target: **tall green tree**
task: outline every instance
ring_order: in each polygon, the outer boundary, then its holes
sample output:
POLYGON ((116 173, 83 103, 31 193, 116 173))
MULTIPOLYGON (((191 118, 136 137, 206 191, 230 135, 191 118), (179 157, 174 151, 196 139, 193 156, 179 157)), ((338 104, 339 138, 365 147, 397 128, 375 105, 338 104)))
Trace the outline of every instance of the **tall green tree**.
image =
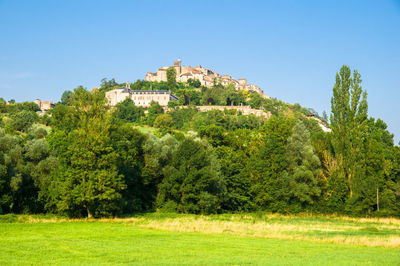
POLYGON ((171 164, 167 166, 163 169, 164 177, 163 181, 159 186, 159 193, 157 197, 157 206, 162 207, 174 205, 176 210, 187 213, 214 213, 219 211, 220 207, 220 202, 225 189, 220 171, 220 166, 216 157, 211 154, 211 150, 207 149, 204 145, 205 144, 192 139, 186 138, 179 146, 172 156, 171 164))
POLYGON ((279 211, 287 211, 287 199, 288 189, 285 181, 283 177, 288 168, 288 159, 286 153, 287 142, 292 133, 292 129, 295 122, 292 118, 277 117, 273 117, 264 124, 261 131, 262 138, 256 150, 252 152, 248 165, 251 182, 250 192, 255 206, 262 210, 279 211))
POLYGON ((64 91, 61 97, 61 103, 65 105, 70 105, 71 103, 71 97, 73 94, 73 92, 68 90, 67 90, 65 91, 64 91))
POLYGON ((169 67, 167 70, 167 83, 170 90, 174 90, 176 86, 176 71, 174 67, 169 67))
POLYGON ((363 177, 364 173, 363 162, 364 162, 363 153, 363 145, 367 128, 367 113, 368 109, 367 98, 367 93, 361 88, 361 75, 355 70, 352 77, 350 68, 344 65, 336 75, 336 81, 333 90, 333 95, 331 101, 331 114, 332 142, 334 150, 341 172, 343 173, 349 188, 349 196, 352 197, 355 190, 356 180, 363 177))
POLYGON ((236 150, 234 148, 226 146, 220 146, 215 149, 216 153, 221 166, 221 170, 226 188, 226 193, 220 206, 225 210, 230 211, 248 211, 253 209, 250 192, 250 179, 246 167, 246 163, 248 162, 248 158, 243 150, 240 149, 236 150))
POLYGON ((152 206, 153 200, 151 193, 154 190, 143 177, 142 170, 145 163, 143 147, 146 137, 137 130, 128 124, 117 124, 119 123, 113 125, 111 135, 111 144, 118 157, 116 161, 117 165, 118 173, 123 176, 124 183, 126 184, 126 188, 122 192, 122 211, 125 213, 131 213, 137 211, 142 211, 148 209, 152 206))
POLYGON ((396 158, 395 157, 396 152, 393 143, 393 135, 387 131, 387 126, 382 120, 370 118, 368 121, 368 130, 365 141, 363 153, 365 157, 365 162, 364 166, 365 174, 360 178, 356 180, 355 195, 351 201, 352 205, 350 206, 353 213, 358 214, 376 212, 390 214, 396 214, 395 210, 399 208, 395 203, 400 197, 400 195, 397 195, 395 182, 397 173, 393 173, 396 158))
POLYGON ((151 200, 147 203, 152 206, 155 202, 156 197, 158 193, 158 185, 164 180, 163 168, 170 164, 174 153, 179 145, 179 142, 171 135, 167 134, 160 138, 153 135, 149 135, 145 142, 143 146, 144 154, 144 166, 142 170, 142 180, 146 190, 141 192, 149 197, 146 198, 151 200))
POLYGON ((287 186, 289 189, 289 205, 294 208, 294 211, 300 211, 306 207, 315 203, 321 193, 319 181, 321 177, 320 161, 310 140, 310 134, 303 123, 299 120, 293 128, 293 134, 289 137, 287 145, 287 158, 289 162, 286 178, 287 186))
POLYGON ((76 113, 78 121, 74 128, 57 130, 53 131, 49 138, 51 148, 57 155, 60 162, 60 166, 53 176, 51 187, 53 188, 51 201, 49 205, 58 212, 67 214, 71 216, 108 216, 116 213, 120 210, 121 193, 127 186, 118 171, 117 164, 118 155, 113 148, 110 139, 111 118, 102 93, 96 91, 91 93, 81 87, 74 91, 71 111, 76 113))

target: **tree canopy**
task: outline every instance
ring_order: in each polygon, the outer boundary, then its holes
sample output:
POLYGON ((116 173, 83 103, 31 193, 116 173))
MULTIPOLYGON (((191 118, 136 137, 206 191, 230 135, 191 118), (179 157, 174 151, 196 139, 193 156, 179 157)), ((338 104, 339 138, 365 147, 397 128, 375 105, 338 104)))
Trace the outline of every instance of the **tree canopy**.
POLYGON ((139 80, 129 85, 134 90, 163 89, 173 90, 180 99, 166 108, 153 101, 149 107, 138 107, 129 98, 112 107, 106 105, 105 92, 121 85, 114 80, 103 79, 98 89, 90 91, 80 86, 73 90, 64 92, 56 107, 43 115, 36 104, 8 102, 0 98, 0 213, 43 213, 48 212, 75 217, 98 217, 122 215, 148 211, 195 213, 250 212, 264 211, 286 213, 309 212, 370 216, 400 216, 400 147, 396 146, 385 122, 368 116, 367 94, 361 86, 361 75, 344 65, 337 74, 332 92, 330 122, 326 114, 320 117, 316 111, 296 103, 292 105, 276 99, 267 99, 256 93, 238 90, 232 85, 223 86, 216 81, 213 87, 203 87, 199 81, 190 80, 186 83, 176 83, 175 68, 169 69, 169 82, 153 82, 139 80), (199 104, 214 104, 226 106, 246 105, 272 113, 270 117, 246 115, 237 110, 211 110, 203 113, 197 108, 199 104), (333 131, 322 130, 321 125, 333 131))

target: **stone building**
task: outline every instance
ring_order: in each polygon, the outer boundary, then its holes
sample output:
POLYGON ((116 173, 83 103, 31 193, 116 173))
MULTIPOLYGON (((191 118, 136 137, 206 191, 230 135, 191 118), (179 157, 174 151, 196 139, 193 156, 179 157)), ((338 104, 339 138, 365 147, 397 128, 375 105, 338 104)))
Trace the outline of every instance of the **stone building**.
POLYGON ((50 101, 41 101, 40 99, 36 99, 34 102, 38 105, 41 111, 42 112, 46 112, 51 109, 53 109, 55 105, 50 101))
POLYGON ((106 97, 110 106, 114 106, 120 102, 124 101, 126 98, 130 98, 134 102, 136 106, 149 107, 152 101, 158 102, 162 106, 167 107, 169 101, 177 101, 178 99, 177 97, 166 90, 133 90, 129 89, 129 83, 127 83, 126 87, 120 87, 110 91, 106 92, 106 97))
MULTIPOLYGON (((248 84, 246 79, 242 79, 234 80, 231 76, 227 75, 220 75, 216 72, 212 70, 203 67, 199 65, 195 67, 187 66, 182 66, 182 61, 179 59, 174 62, 172 67, 174 67, 176 71, 176 78, 177 82, 186 82, 190 79, 199 80, 202 86, 211 87, 216 83, 220 83, 225 86, 230 84, 234 84, 237 90, 247 90, 259 93, 264 97, 269 98, 269 96, 265 95, 261 89, 257 86, 253 84, 248 84)), ((148 72, 145 77, 145 81, 167 81, 167 77, 166 72, 169 66, 165 66, 158 69, 157 72, 148 72)))
POLYGON ((243 79, 245 78, 241 79, 238 79, 238 85, 239 89, 245 89, 247 86, 247 79, 243 79))

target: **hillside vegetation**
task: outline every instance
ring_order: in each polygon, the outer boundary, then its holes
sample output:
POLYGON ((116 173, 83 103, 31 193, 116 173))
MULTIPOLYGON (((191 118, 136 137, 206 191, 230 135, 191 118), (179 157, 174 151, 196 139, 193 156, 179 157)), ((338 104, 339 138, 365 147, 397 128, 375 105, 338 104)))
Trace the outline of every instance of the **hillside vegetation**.
MULTIPOLYGON (((263 211, 275 213, 292 214, 301 212, 363 216, 400 216, 400 150, 393 142, 393 137, 382 120, 369 117, 366 91, 361 88, 360 74, 344 65, 337 74, 332 93, 330 124, 331 132, 323 132, 315 119, 308 119, 306 115, 315 112, 297 104, 291 105, 275 99, 266 99, 255 93, 237 91, 230 86, 196 87, 195 80, 187 83, 165 82, 160 83, 139 81, 129 86, 133 89, 169 89, 179 97, 179 101, 172 104, 168 113, 154 101, 148 109, 136 106, 129 98, 112 109, 106 104, 104 93, 120 85, 113 80, 103 80, 100 87, 91 91, 81 87, 65 92, 53 110, 42 116, 37 115, 38 106, 28 102, 7 104, 1 100, 0 145, 0 213, 49 213, 74 217, 112 217, 150 211, 196 214, 241 213, 263 211), (252 115, 246 116, 234 110, 199 112, 195 106, 200 104, 233 105, 250 105, 254 108, 262 108, 273 115, 268 119, 252 115)), ((327 121, 327 114, 320 119, 327 121)))

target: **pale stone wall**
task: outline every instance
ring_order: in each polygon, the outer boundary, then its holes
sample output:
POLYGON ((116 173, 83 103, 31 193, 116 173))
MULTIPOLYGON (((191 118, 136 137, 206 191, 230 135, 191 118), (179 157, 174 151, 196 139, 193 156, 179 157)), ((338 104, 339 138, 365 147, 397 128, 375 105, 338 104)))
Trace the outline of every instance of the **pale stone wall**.
POLYGON ((179 81, 182 82, 186 82, 190 79, 192 79, 195 77, 191 74, 193 73, 188 72, 181 74, 179 77, 179 81))
POLYGON ((109 105, 114 106, 120 102, 124 101, 125 99, 130 97, 130 93, 129 93, 128 89, 118 89, 120 88, 116 89, 106 92, 106 97, 109 101, 109 105))
POLYGON ((199 80, 201 84, 201 80, 204 80, 204 74, 200 73, 193 73, 193 79, 199 80))
POLYGON ((145 80, 148 81, 157 81, 157 73, 148 72, 145 77, 145 80))
MULTIPOLYGON (((257 109, 253 109, 249 106, 222 106, 210 105, 208 106, 196 106, 196 108, 198 108, 200 112, 207 112, 213 110, 218 110, 222 111, 227 110, 235 110, 240 112, 244 115, 248 115, 252 114, 258 117, 270 118, 272 114, 269 112, 265 112, 262 110, 257 109)), ((173 109, 166 108, 167 112, 173 109)), ((179 108, 187 108, 187 106, 182 106, 179 108)))
POLYGON ((238 88, 241 89, 247 89, 247 79, 238 79, 238 88))
POLYGON ((202 112, 206 112, 212 110, 219 110, 224 111, 225 109, 230 110, 235 110, 239 111, 244 115, 248 115, 252 114, 257 116, 260 117, 264 117, 268 118, 272 115, 271 114, 270 112, 264 112, 263 110, 253 109, 249 106, 215 106, 211 105, 209 106, 197 106, 198 109, 202 112))
POLYGON ((170 101, 170 94, 168 93, 153 93, 145 91, 142 93, 132 93, 131 98, 134 102, 136 106, 149 107, 152 101, 158 102, 161 106, 167 106, 169 101, 170 101))
POLYGON ((168 91, 151 91, 147 90, 139 91, 133 91, 124 87, 122 87, 106 92, 106 97, 110 106, 114 106, 120 102, 124 101, 126 98, 130 98, 134 102, 136 106, 149 107, 152 101, 158 102, 162 106, 167 106, 169 101, 176 100, 179 99, 168 91))
POLYGON ((200 80, 201 84, 204 86, 213 86, 214 82, 214 78, 216 77, 211 76, 207 76, 202 80, 200 80))
POLYGON ((163 81, 167 81, 167 69, 169 68, 160 68, 157 72, 157 80, 158 82, 163 81))
POLYGON ((36 99, 34 102, 37 104, 42 112, 46 112, 51 109, 54 108, 54 104, 50 101, 41 101, 40 99, 36 99))
POLYGON ((183 66, 181 68, 181 74, 188 73, 188 72, 192 72, 192 67, 188 66, 187 67, 183 66))
POLYGON ((42 101, 41 103, 41 107, 42 111, 47 111, 53 108, 54 106, 54 104, 52 102, 48 101, 42 101))

